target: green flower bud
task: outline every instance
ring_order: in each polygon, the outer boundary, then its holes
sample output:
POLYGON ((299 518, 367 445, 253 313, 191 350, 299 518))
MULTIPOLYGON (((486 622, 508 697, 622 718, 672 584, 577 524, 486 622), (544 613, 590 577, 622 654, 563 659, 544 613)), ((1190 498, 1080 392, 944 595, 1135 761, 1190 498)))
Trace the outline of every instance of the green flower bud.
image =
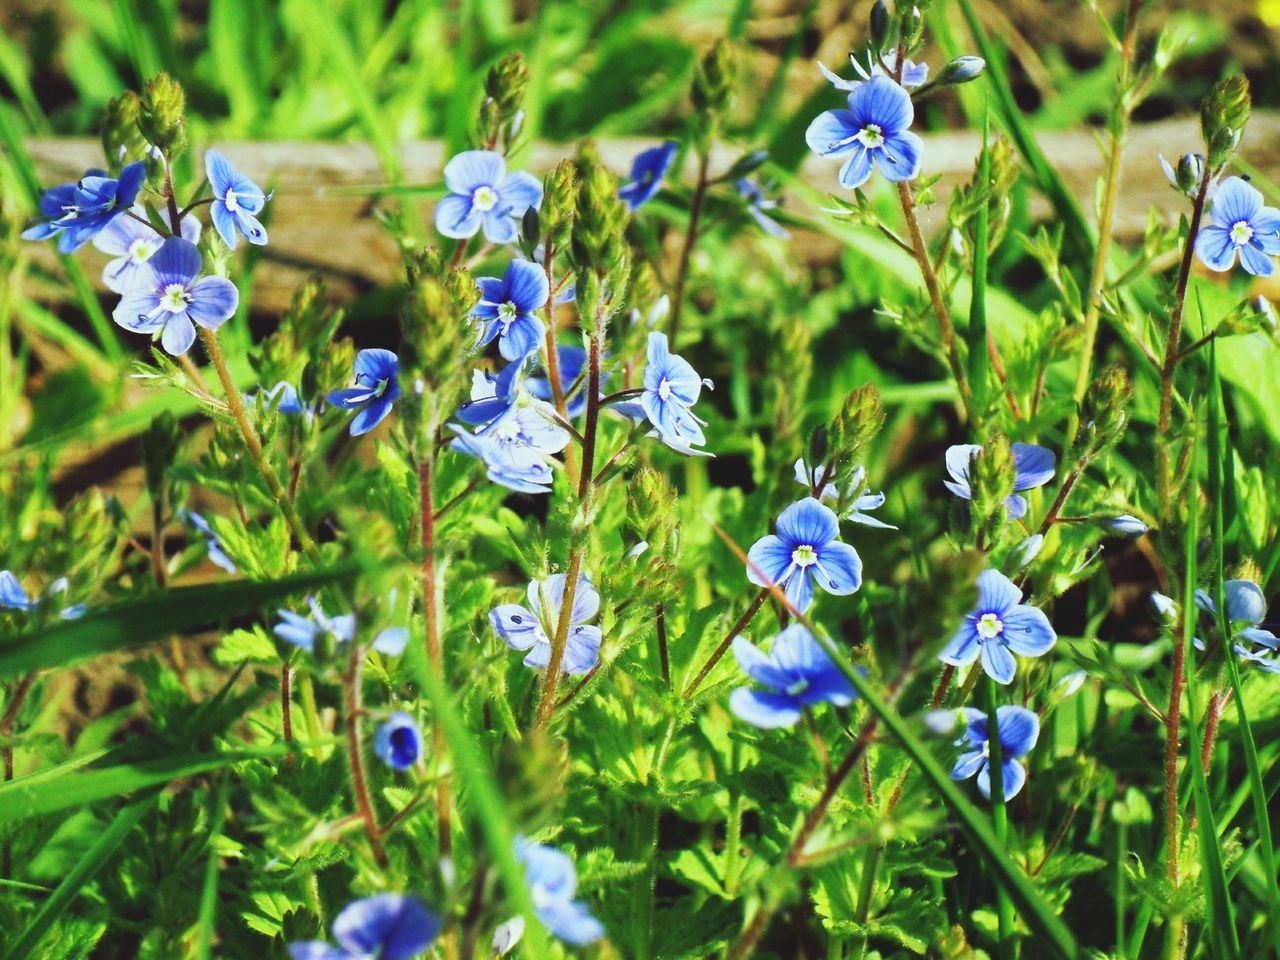
POLYGON ((555 251, 561 250, 568 244, 576 206, 576 166, 573 160, 564 159, 544 179, 543 199, 538 214, 542 239, 555 251))
POLYGON ((147 490, 153 501, 159 502, 164 499, 167 474, 174 462, 178 451, 180 434, 176 420, 170 412, 164 411, 153 419, 148 429, 141 438, 141 449, 147 490))
POLYGON ((946 64, 939 74, 936 83, 940 85, 957 85, 969 82, 979 77, 985 71, 986 63, 983 58, 969 55, 964 55, 956 58, 946 64))
POLYGON ((621 305, 630 271, 630 247, 625 236, 630 217, 626 204, 618 198, 616 178, 600 163, 594 148, 588 144, 580 151, 576 211, 571 234, 572 257, 576 273, 576 296, 584 330, 593 333, 597 322, 604 320, 621 305))
POLYGON ((869 31, 870 45, 877 54, 883 49, 888 38, 890 25, 890 17, 888 7, 884 0, 875 0, 869 16, 869 31))
POLYGON ((1082 430, 1077 443, 1082 445, 1082 456, 1095 457, 1114 444, 1122 437, 1128 422, 1133 392, 1132 383, 1126 371, 1118 365, 1112 365, 1105 369, 1089 387, 1081 404, 1080 419, 1082 430))
POLYGON ((187 129, 185 115, 185 95, 181 85, 166 73, 161 72, 146 83, 144 87, 138 125, 146 140, 160 149, 170 162, 182 153, 187 144, 187 129))
POLYGON ((733 67, 731 48, 726 40, 720 39, 704 57, 694 78, 691 95, 694 108, 700 114, 708 114, 714 117, 724 112, 728 105, 731 94, 733 67))
POLYGON ((478 129, 481 142, 488 149, 492 149, 500 143, 509 147, 518 134, 523 122, 522 102, 529 79, 529 71, 523 55, 518 52, 507 56, 490 68, 485 81, 485 98, 481 103, 478 129))
POLYGON ((993 522, 998 523, 1003 520, 1005 512, 1005 501, 1014 491, 1016 472, 1012 453, 1008 439, 1002 435, 997 435, 985 443, 974 456, 970 471, 970 480, 974 518, 978 521, 980 530, 988 529, 993 522))
POLYGON ((900 16, 899 34, 908 51, 912 50, 920 43, 923 33, 924 21, 922 12, 919 6, 913 5, 903 10, 900 16))
POLYGON ((109 172, 115 177, 126 164, 144 159, 148 145, 138 126, 142 110, 142 102, 134 91, 126 91, 120 96, 109 101, 102 127, 102 141, 109 172))
POLYGON ((1216 169, 1229 159, 1238 144, 1250 114, 1251 102, 1248 80, 1243 76, 1238 74, 1218 82, 1201 104, 1201 125, 1210 169, 1216 169))
POLYGON ((676 524, 675 509, 677 494, 666 478, 659 472, 649 467, 643 467, 632 478, 627 490, 627 526, 638 542, 645 542, 656 554, 665 556, 673 550, 676 524))

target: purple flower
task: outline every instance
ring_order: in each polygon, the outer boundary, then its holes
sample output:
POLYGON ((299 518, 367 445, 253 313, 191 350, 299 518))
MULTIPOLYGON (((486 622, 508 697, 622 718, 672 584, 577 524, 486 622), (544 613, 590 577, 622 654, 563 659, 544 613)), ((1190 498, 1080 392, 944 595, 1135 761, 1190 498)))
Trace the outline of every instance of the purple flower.
POLYGON ((173 356, 184 355, 196 339, 195 324, 214 331, 234 314, 239 302, 238 290, 229 279, 217 276, 199 277, 202 265, 198 248, 192 243, 179 237, 169 237, 151 258, 139 266, 135 286, 123 295, 113 314, 114 322, 133 332, 151 334, 159 332, 162 347, 173 356))
POLYGON ((549 846, 533 842, 523 837, 517 837, 515 847, 516 856, 525 867, 527 884, 536 914, 550 933, 566 942, 578 946, 590 944, 604 935, 603 925, 592 916, 586 904, 574 899, 577 885, 576 871, 570 858, 564 853, 549 846))
POLYGON ((145 180, 145 164, 140 161, 125 166, 118 179, 107 178, 100 170, 91 170, 77 182, 63 184, 45 191, 40 198, 39 209, 43 221, 22 232, 22 239, 39 241, 57 236, 60 253, 72 254, 132 206, 145 180))
MULTIPOLYGON (((564 598, 566 574, 556 574, 529 583, 527 591, 527 606, 516 604, 499 605, 490 611, 489 620, 498 636, 514 650, 528 651, 523 664, 535 669, 544 669, 550 661, 551 638, 555 635, 564 598)), ((580 675, 588 673, 598 664, 602 635, 600 627, 586 624, 597 615, 599 607, 599 595, 590 580, 581 575, 574 597, 562 667, 567 674, 580 675)))
POLYGON ((493 244, 505 244, 514 241, 517 235, 517 224, 528 208, 539 206, 543 189, 534 177, 524 172, 507 174, 504 157, 492 151, 473 150, 460 153, 450 160, 444 170, 444 181, 449 192, 436 206, 434 216, 437 230, 446 237, 460 239, 472 237, 483 227, 485 239, 493 244))
POLYGON ((1056 635, 1045 614, 1036 607, 1021 604, 1022 594, 1018 587, 997 570, 987 569, 979 575, 977 583, 979 594, 978 604, 965 618, 964 622, 939 657, 944 662, 957 667, 968 666, 981 656, 983 670, 1001 685, 1012 682, 1016 668, 1015 654, 1026 657, 1037 657, 1047 652, 1056 644, 1056 635))
POLYGON ((205 166, 212 193, 211 218, 218 233, 229 248, 235 250, 239 235, 243 235, 251 244, 264 245, 268 242, 267 231, 257 218, 270 198, 259 186, 235 169, 228 159, 217 150, 208 150, 205 155, 205 166))
MULTIPOLYGON (((844 80, 819 61, 818 66, 824 77, 838 90, 852 92, 874 77, 882 77, 891 78, 897 64, 897 50, 888 50, 883 55, 884 68, 868 53, 869 69, 863 66, 853 54, 849 55, 850 62, 861 79, 857 80, 844 80)), ((907 59, 904 63, 901 86, 910 89, 921 86, 928 79, 929 69, 927 64, 916 64, 907 59)))
POLYGON ((375 734, 374 753, 395 771, 405 771, 416 764, 422 753, 422 737, 416 722, 412 716, 402 711, 396 711, 378 727, 375 734))
POLYGON ((1238 253, 1241 265, 1248 273, 1258 276, 1270 276, 1274 270, 1273 256, 1280 253, 1280 209, 1264 206, 1261 192, 1238 177, 1229 177, 1220 182, 1209 212, 1212 222, 1201 227, 1195 241, 1195 253, 1205 265, 1214 271, 1228 271, 1234 266, 1238 253))
POLYGON ((329 392, 326 399, 329 404, 346 410, 355 409, 359 411, 352 421, 349 430, 351 436, 359 436, 372 430, 388 415, 401 392, 397 377, 400 363, 396 354, 386 349, 365 349, 358 352, 354 364, 356 387, 329 392))
MULTIPOLYGON (((92 242, 96 249, 113 257, 103 269, 102 278, 105 286, 111 291, 123 294, 132 289, 143 275, 142 267, 160 248, 166 238, 154 228, 129 216, 113 218, 107 226, 94 236, 92 242)), ((194 244, 199 242, 202 224, 193 216, 188 215, 181 220, 180 237, 194 244)), ((140 206, 135 205, 131 212, 145 219, 146 211, 140 206)), ((164 217, 172 229, 172 222, 166 210, 164 217)))
POLYGON ((619 189, 619 198, 623 200, 633 212, 649 201, 661 188, 664 179, 673 163, 677 149, 676 141, 669 140, 658 146, 644 150, 634 158, 631 169, 630 180, 619 189))
POLYGON ((291 960, 409 960, 425 952, 435 939, 440 929, 439 921, 422 902, 415 897, 385 892, 353 902, 341 911, 333 925, 333 934, 338 947, 319 941, 294 943, 289 946, 291 960))
POLYGON ((729 703, 731 709, 740 719, 762 728, 791 727, 798 721, 805 709, 825 701, 839 707, 847 706, 857 697, 852 684, 832 660, 827 651, 803 624, 793 624, 777 635, 767 655, 744 637, 735 637, 732 648, 739 667, 753 680, 767 689, 740 687, 732 692, 729 703))
MULTIPOLYGON (((1045 448, 1030 444, 1014 443, 1011 447, 1015 470, 1014 491, 1024 491, 1045 485, 1053 478, 1056 462, 1055 454, 1045 448)), ((971 499, 969 471, 973 457, 983 448, 975 444, 952 445, 946 452, 946 467, 951 479, 943 482, 954 495, 967 500, 971 499)), ((1006 505, 1010 519, 1020 519, 1028 509, 1027 500, 1015 492, 1006 499, 1006 505)))
POLYGON ((858 590, 862 581, 862 562, 855 549, 839 540, 839 525, 835 513, 810 496, 788 507, 778 516, 775 535, 768 535, 755 542, 748 554, 747 577, 755 585, 783 587, 788 601, 801 613, 806 612, 812 603, 814 581, 831 595, 848 595, 858 590))
POLYGON ((903 88, 885 76, 874 76, 848 95, 848 109, 823 112, 811 123, 806 133, 806 141, 812 150, 822 156, 848 156, 839 173, 840 184, 849 189, 859 188, 869 178, 873 162, 889 181, 907 181, 918 175, 923 144, 919 137, 909 131, 914 115, 911 98, 903 88))
POLYGON ((498 336, 500 353, 507 360, 515 361, 538 349, 545 334, 545 325, 535 314, 547 304, 549 288, 545 271, 535 263, 518 259, 510 262, 502 278, 482 277, 477 280, 482 297, 469 315, 483 324, 479 345, 484 346, 498 336))
MULTIPOLYGON (((1026 781, 1026 770, 1017 760, 1026 755, 1036 744, 1040 727, 1039 718, 1035 713, 1021 706, 1005 705, 997 708, 996 716, 1001 756, 1003 799, 1006 803, 1020 792, 1026 781)), ((966 707, 964 712, 967 723, 966 733, 956 744, 967 744, 970 748, 959 757, 951 773, 953 780, 965 780, 977 774, 978 789, 986 798, 991 797, 990 750, 987 712, 966 707)))

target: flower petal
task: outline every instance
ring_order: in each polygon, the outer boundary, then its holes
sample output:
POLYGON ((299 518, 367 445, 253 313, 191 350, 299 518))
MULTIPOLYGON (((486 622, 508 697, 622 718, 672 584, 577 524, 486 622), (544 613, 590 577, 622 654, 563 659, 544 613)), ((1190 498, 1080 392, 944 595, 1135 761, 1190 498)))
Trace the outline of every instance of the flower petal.
POLYGON ((827 592, 834 595, 846 595, 856 592, 862 584, 862 562, 857 552, 851 545, 838 541, 833 541, 821 548, 818 563, 812 568, 815 580, 827 592))
POLYGON ((482 213, 474 208, 469 196, 450 194, 442 198, 436 205, 434 212, 434 220, 437 231, 446 237, 457 239, 473 237, 480 228, 483 217, 482 213))
POLYGON ((1040 721, 1036 713, 1024 707, 1013 705, 1007 705, 997 708, 997 720, 1002 756, 1005 761, 1024 756, 1036 745, 1040 729, 1040 721))
POLYGON ((161 344, 165 351, 174 356, 180 356, 186 353, 193 344, 196 336, 195 328, 189 315, 185 313, 169 314, 161 336, 161 344))
POLYGON ((215 276, 209 276, 198 279, 190 289, 191 301, 188 306, 188 313, 194 322, 209 329, 216 329, 236 313, 239 302, 239 293, 234 283, 225 277, 215 276))
POLYGON ((998 683, 1005 685, 1009 684, 1014 678, 1016 670, 1016 662, 1012 654, 1006 646, 998 640, 991 640, 981 644, 981 659, 983 670, 998 683))
POLYGON ((1239 247, 1240 262, 1245 271, 1255 276, 1266 277, 1271 275, 1275 269, 1274 263, 1270 257, 1256 246, 1251 243, 1239 247))
POLYGON ((778 536, 793 548, 798 545, 821 547, 837 539, 839 535, 838 519, 833 511, 812 497, 807 497, 785 508, 779 516, 776 524, 778 536))
POLYGON ((1040 487, 1049 482, 1053 477, 1056 465, 1056 456, 1052 451, 1036 445, 1021 443, 1013 443, 1010 448, 1013 456, 1015 471, 1015 491, 1023 491, 1040 487))
POLYGON ((1262 209, 1264 201, 1260 191, 1240 178, 1234 176, 1225 178, 1221 181, 1213 198, 1211 212, 1213 223, 1222 227, 1229 228, 1238 221, 1252 221, 1253 217, 1262 209))
POLYGON ((979 593, 975 614, 996 613, 1003 619, 1004 613, 1019 603, 1022 598, 1022 593, 1016 585, 998 570, 990 569, 984 571, 977 577, 977 585, 979 593))
POLYGON ((445 183, 450 193, 464 196, 469 198, 476 189, 487 186, 496 190, 505 177, 505 163, 501 155, 493 151, 481 150, 469 150, 457 154, 446 164, 443 173, 445 183))
POLYGON ((859 130, 853 115, 848 110, 830 110, 822 113, 811 122, 805 133, 806 142, 812 151, 822 156, 838 156, 849 152, 856 147, 866 150, 856 141, 849 141, 859 130))
POLYGON ((1195 242, 1195 253, 1208 268, 1220 272, 1230 270, 1236 259, 1236 248, 1226 227, 1211 224, 1201 227, 1195 242))
POLYGON ((740 719, 757 727, 768 729, 791 727, 801 718, 802 712, 794 699, 784 694, 768 691, 760 691, 745 687, 739 687, 732 692, 729 699, 730 710, 740 719))
POLYGON ((860 130, 871 124, 879 127, 884 138, 891 139, 907 129, 913 121, 914 111, 911 99, 904 89, 888 77, 878 75, 873 77, 849 95, 848 102, 849 111, 854 117, 854 130, 860 130))
POLYGON ((1025 657, 1035 657, 1040 656, 1052 649, 1056 642, 1056 634, 1043 611, 1035 607, 1021 604, 1011 608, 1003 617, 1004 631, 1001 638, 1015 654, 1025 657))
POLYGON ((954 666, 961 667, 972 663, 979 656, 979 637, 970 618, 966 618, 964 623, 953 636, 951 640, 939 655, 939 659, 943 662, 954 666))
POLYGON ((500 198, 500 205, 512 216, 521 217, 528 208, 539 206, 542 196, 542 184, 529 173, 521 171, 509 174, 497 187, 500 198))
POLYGON ((747 576, 750 582, 762 587, 777 585, 792 564, 792 548, 775 535, 766 535, 755 542, 748 552, 747 561, 747 576))
POLYGON ((916 135, 908 131, 903 131, 895 136, 887 138, 880 149, 872 151, 877 166, 886 179, 892 182, 907 181, 913 179, 919 174, 923 149, 923 141, 916 135))

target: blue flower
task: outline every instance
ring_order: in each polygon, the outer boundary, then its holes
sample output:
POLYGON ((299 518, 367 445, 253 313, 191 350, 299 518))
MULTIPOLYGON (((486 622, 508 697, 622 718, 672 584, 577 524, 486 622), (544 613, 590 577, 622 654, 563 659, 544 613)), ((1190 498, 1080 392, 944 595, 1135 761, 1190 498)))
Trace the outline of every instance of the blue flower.
POLYGON ((644 391, 640 398, 640 407, 664 444, 685 455, 710 455, 692 447, 705 445, 706 441, 701 427, 706 423, 691 411, 703 386, 712 387, 711 381, 700 377, 691 365, 680 356, 670 352, 666 334, 652 331, 648 337, 647 361, 643 379, 644 391))
POLYGON ((550 493, 553 479, 553 470, 548 458, 532 447, 514 442, 504 442, 492 436, 472 434, 454 424, 450 426, 456 435, 450 445, 453 450, 477 458, 484 465, 489 479, 516 492, 535 494, 550 493))
POLYGON ((472 426, 483 427, 510 413, 515 407, 521 395, 522 374, 526 366, 527 356, 510 363, 496 376, 492 376, 485 371, 474 370, 470 399, 457 410, 457 418, 472 426))
MULTIPOLYGON (((2 570, 0 574, 0 609, 10 609, 30 614, 50 605, 60 596, 67 593, 70 585, 67 577, 61 577, 50 583, 41 597, 32 599, 15 575, 10 570, 2 570)), ((75 604, 63 608, 59 615, 62 620, 74 620, 84 615, 86 609, 84 604, 75 604)))
POLYGON ((444 168, 444 181, 449 192, 436 206, 434 215, 436 228, 444 236, 457 239, 469 238, 483 227, 486 240, 495 244, 505 244, 514 241, 517 235, 517 224, 529 207, 538 207, 542 194, 542 187, 534 177, 524 172, 507 174, 503 157, 493 151, 473 150, 461 153, 452 158, 444 168))
POLYGON ((792 624, 776 637, 767 655, 744 637, 735 637, 732 648, 739 667, 752 679, 767 689, 740 687, 732 692, 729 703, 731 709, 740 719, 762 728, 791 727, 798 721, 805 709, 823 702, 829 702, 838 707, 848 706, 857 697, 853 686, 833 661, 826 650, 803 624, 792 624))
MULTIPOLYGON (((583 348, 570 345, 558 345, 557 350, 558 367, 562 388, 566 398, 566 412, 569 418, 574 419, 583 414, 587 404, 587 393, 583 375, 587 362, 587 353, 583 348), (580 387, 574 390, 575 384, 580 387)), ((531 377, 526 380, 526 386, 530 394, 539 399, 549 402, 554 398, 549 377, 531 377)), ((602 372, 601 379, 602 384, 609 379, 608 372, 602 372)))
POLYGON ((735 185, 739 195, 747 201, 747 212, 766 233, 781 239, 789 239, 790 233, 765 212, 779 207, 779 201, 775 199, 768 199, 760 186, 752 180, 744 178, 738 180, 735 185))
POLYGON ((1016 665, 1013 653, 1025 657, 1039 657, 1056 644, 1056 635, 1045 614, 1036 607, 1021 604, 1022 594, 1018 587, 997 570, 987 569, 980 574, 977 581, 979 594, 978 605, 966 616, 962 625, 940 655, 941 661, 957 667, 968 666, 981 656, 982 669, 999 684, 1009 684, 1014 677, 1016 665))
POLYGON ((507 360, 517 360, 538 349, 545 335, 545 326, 535 313, 546 305, 549 295, 549 287, 545 271, 534 262, 516 259, 509 264, 502 278, 482 277, 477 280, 482 297, 469 315, 484 324, 478 344, 482 347, 498 336, 500 353, 507 360))
MULTIPOLYGON (((1021 706, 1005 705, 997 708, 996 715, 1001 756, 1003 794, 1006 803, 1016 796, 1025 784, 1026 770, 1017 760, 1026 755, 1036 744, 1040 727, 1039 718, 1035 713, 1021 706)), ((965 780, 977 774, 979 791, 989 799, 991 795, 991 778, 989 764, 989 750, 988 713, 967 707, 964 712, 967 723, 966 733, 956 744, 967 744, 970 749, 960 755, 951 773, 954 780, 965 780)))
MULTIPOLYGON (((884 492, 872 493, 864 486, 865 468, 859 464, 850 476, 846 491, 846 500, 850 503, 843 515, 843 519, 869 526, 897 531, 897 527, 870 516, 868 512, 882 507, 886 500, 884 492)), ((803 458, 796 460, 794 467, 796 481, 814 493, 823 477, 824 466, 820 463, 810 470, 803 458)), ((840 495, 834 484, 828 481, 817 494, 819 500, 840 501, 840 495)))
POLYGON ((422 754, 422 737, 416 722, 412 716, 402 711, 396 711, 378 727, 375 734, 374 750, 377 756, 396 771, 404 771, 415 765, 422 754))
MULTIPOLYGON (((277 637, 308 652, 313 652, 317 639, 327 635, 337 644, 349 643, 355 635, 356 621, 353 613, 329 617, 314 598, 309 598, 311 615, 307 617, 282 609, 277 611, 282 620, 272 629, 277 637)), ((371 648, 387 656, 401 656, 408 642, 408 632, 405 628, 390 627, 381 631, 372 641, 371 648)))
MULTIPOLYGON (((890 49, 883 54, 884 68, 868 53, 869 69, 863 66, 853 54, 849 55, 850 62, 861 79, 857 80, 844 80, 819 61, 818 66, 821 73, 838 90, 849 92, 856 90, 874 77, 882 77, 891 78, 897 64, 897 51, 890 49)), ((904 63, 901 86, 908 89, 918 87, 926 82, 929 72, 928 64, 917 64, 907 59, 904 63)))
MULTIPOLYGON (((1267 611, 1266 598, 1259 586, 1251 580, 1236 579, 1224 582, 1226 614, 1235 641, 1242 641, 1233 644, 1234 651, 1240 656, 1273 673, 1280 673, 1280 662, 1275 658, 1280 645, 1280 639, 1271 631, 1261 626, 1267 611)), ((1216 605, 1207 592, 1201 589, 1196 591, 1195 602, 1200 609, 1216 615, 1216 605)), ((1204 649, 1204 643, 1197 641, 1197 649, 1204 649)))
POLYGON ((1140 519, 1131 515, 1126 514, 1108 518, 1105 522, 1108 529, 1115 533, 1123 536, 1138 537, 1148 532, 1148 526, 1140 519))
POLYGON ((649 201, 661 188, 664 179, 673 163, 677 150, 677 143, 669 140, 658 146, 644 150, 634 158, 631 169, 630 180, 619 189, 619 198, 623 200, 633 212, 649 201))
POLYGON ((39 209, 43 221, 27 229, 21 235, 23 239, 39 241, 56 236, 60 253, 72 254, 132 206, 145 180, 145 164, 141 161, 126 165, 117 180, 103 176, 103 171, 91 170, 77 182, 63 184, 45 191, 40 198, 39 209))
POLYGON ((359 412, 353 419, 350 426, 350 435, 358 436, 368 432, 378 425, 390 412, 401 391, 398 381, 399 360, 395 353, 384 349, 365 349, 358 352, 354 363, 355 387, 330 392, 325 399, 329 404, 349 410, 358 408, 359 412))
POLYGON ((318 941, 293 943, 289 948, 292 960, 409 960, 426 952, 438 934, 441 924, 421 900, 401 894, 383 893, 355 901, 342 910, 333 924, 333 934, 338 946, 318 941))
POLYGON ((525 868, 525 877, 536 914, 550 933, 568 943, 579 946, 593 942, 604 935, 603 925, 592 916, 587 905, 574 899, 577 885, 576 871, 570 858, 560 850, 517 836, 514 852, 525 868))
POLYGON ((812 602, 814 581, 831 595, 848 595, 858 590, 862 581, 862 562, 855 549, 839 540, 839 525, 835 513, 811 496, 789 506, 777 517, 776 534, 762 537, 748 551, 747 577, 755 585, 784 587, 787 601, 799 612, 806 613, 812 602))
MULTIPOLYGON (((308 414, 309 412, 302 403, 297 389, 291 384, 286 381, 279 381, 272 387, 262 392, 263 403, 268 407, 277 402, 276 410, 280 413, 289 415, 308 414)), ((245 397, 251 403, 256 401, 256 395, 250 394, 245 397)))
POLYGON ((234 314, 239 304, 238 290, 229 279, 217 276, 200 277, 202 263, 198 248, 192 243, 179 237, 170 237, 164 241, 159 250, 138 268, 135 285, 123 295, 113 314, 114 322, 132 332, 151 334, 159 332, 162 347, 173 356, 184 355, 196 339, 195 324, 214 331, 234 314))
POLYGON ((919 137, 909 131, 914 112, 910 97, 902 87, 887 77, 876 75, 848 95, 848 110, 825 111, 811 123, 806 133, 806 141, 812 150, 822 156, 841 156, 849 154, 839 173, 840 184, 849 189, 860 187, 870 176, 873 160, 887 180, 904 182, 918 175, 923 144, 919 137))
POLYGON ((211 217, 216 230, 229 248, 235 250, 241 233, 251 244, 264 245, 268 242, 267 232, 257 217, 270 197, 252 181, 235 169, 227 158, 216 150, 208 150, 205 155, 205 168, 212 192, 211 217))
POLYGON ((229 574, 237 574, 237 567, 225 552, 220 539, 203 516, 198 512, 182 509, 178 511, 179 519, 192 525, 205 541, 209 560, 229 574))
POLYGON ((1214 271, 1228 271, 1235 264, 1237 253, 1244 271, 1257 276, 1270 276, 1274 270, 1273 256, 1280 253, 1280 209, 1264 206, 1262 193, 1238 177, 1228 177, 1221 182, 1214 196, 1210 210, 1211 223, 1201 227, 1195 241, 1195 252, 1205 265, 1214 271))
MULTIPOLYGON (((166 237, 152 227, 129 216, 115 218, 92 239, 93 247, 113 257, 103 269, 102 277, 104 285, 111 291, 124 294, 146 277, 142 267, 160 249, 166 237)), ((181 220, 180 236, 192 244, 198 243, 202 226, 194 216, 188 215, 181 220)), ((143 207, 135 205, 131 212, 144 219, 148 215, 143 207)), ((163 215, 172 228, 172 221, 167 211, 163 215)))
MULTIPOLYGON (((1014 491, 1024 491, 1041 487, 1052 479, 1056 463, 1055 455, 1045 448, 1030 444, 1014 443, 1011 447, 1015 470, 1014 491)), ((951 479, 943 482, 954 495, 967 500, 971 499, 969 471, 973 457, 983 448, 975 444, 952 445, 946 452, 946 467, 951 479)), ((1027 500, 1015 492, 1005 499, 1009 517, 1015 520, 1024 516, 1028 508, 1027 500)))
MULTIPOLYGON (((540 580, 531 581, 527 589, 527 606, 516 604, 499 605, 490 611, 489 620, 498 636, 514 650, 529 651, 523 662, 531 668, 542 669, 548 665, 551 652, 551 639, 555 634, 563 603, 566 574, 555 574, 540 580)), ((602 635, 600 627, 586 624, 597 615, 599 607, 599 595, 590 580, 580 575, 570 615, 570 626, 562 663, 563 670, 568 674, 581 675, 588 673, 598 665, 602 635)))

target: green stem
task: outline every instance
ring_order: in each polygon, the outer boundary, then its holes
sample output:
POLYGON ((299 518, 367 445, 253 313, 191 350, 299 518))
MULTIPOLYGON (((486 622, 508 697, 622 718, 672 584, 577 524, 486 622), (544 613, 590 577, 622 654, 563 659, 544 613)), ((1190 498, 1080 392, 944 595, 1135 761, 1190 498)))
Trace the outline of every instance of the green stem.
MULTIPOLYGON (((855 915, 856 921, 861 925, 865 925, 869 917, 883 848, 877 844, 868 848, 859 880, 859 889, 855 915)), ((868 943, 868 937, 865 933, 854 940, 851 960, 862 960, 868 943)))
MULTIPOLYGON (((997 714, 998 688, 994 679, 988 677, 986 687, 987 708, 988 764, 990 775, 993 831, 997 841, 1003 849, 1008 849, 1008 817, 1004 796, 1002 748, 997 714)), ((997 884, 997 907, 999 954, 1002 960, 1012 960, 1016 955, 1016 943, 1014 939, 1014 914, 1012 901, 1005 886, 997 884)))

